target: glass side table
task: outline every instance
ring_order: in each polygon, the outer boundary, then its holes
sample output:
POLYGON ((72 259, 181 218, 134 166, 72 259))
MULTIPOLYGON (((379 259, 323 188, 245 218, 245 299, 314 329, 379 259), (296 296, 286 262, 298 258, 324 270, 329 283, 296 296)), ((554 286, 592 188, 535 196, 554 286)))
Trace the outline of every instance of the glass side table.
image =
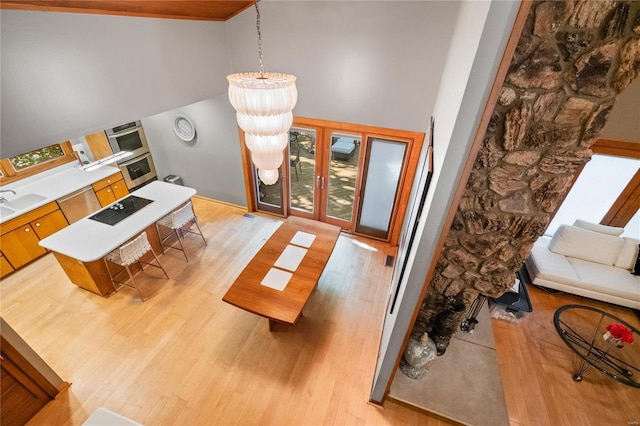
POLYGON ((564 342, 572 350, 583 360, 580 369, 572 378, 576 381, 581 381, 584 373, 592 368, 596 369, 607 376, 627 385, 640 388, 640 333, 637 328, 616 317, 598 309, 581 305, 566 305, 559 308, 554 315, 554 324, 557 331, 564 342), (618 325, 627 329, 629 333, 625 339, 633 339, 634 343, 626 343, 612 336, 606 328, 613 325, 618 325))

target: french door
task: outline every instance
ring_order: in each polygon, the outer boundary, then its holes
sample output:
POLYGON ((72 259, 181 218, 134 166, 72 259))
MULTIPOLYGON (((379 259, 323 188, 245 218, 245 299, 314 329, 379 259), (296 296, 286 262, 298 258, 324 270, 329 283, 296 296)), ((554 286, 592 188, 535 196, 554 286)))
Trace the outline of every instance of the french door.
POLYGON ((268 186, 261 184, 252 166, 252 178, 255 189, 255 209, 267 211, 285 216, 294 215, 334 224, 346 231, 389 241, 396 244, 423 139, 424 133, 410 132, 296 117, 289 134, 289 143, 278 182, 268 186))
POLYGON ((290 130, 288 187, 289 213, 337 225, 348 231, 352 231, 355 207, 356 191, 360 176, 360 150, 362 143, 362 135, 355 133, 339 132, 330 128, 294 126, 290 130))

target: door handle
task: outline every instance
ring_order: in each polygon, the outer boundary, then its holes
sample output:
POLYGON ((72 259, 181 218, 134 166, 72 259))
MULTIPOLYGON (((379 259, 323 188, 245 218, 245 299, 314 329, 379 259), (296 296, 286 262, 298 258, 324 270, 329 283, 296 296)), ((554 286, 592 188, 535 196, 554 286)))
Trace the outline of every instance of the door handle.
POLYGON ((321 176, 317 176, 316 178, 317 184, 316 182, 316 187, 319 189, 325 189, 325 177, 321 176))

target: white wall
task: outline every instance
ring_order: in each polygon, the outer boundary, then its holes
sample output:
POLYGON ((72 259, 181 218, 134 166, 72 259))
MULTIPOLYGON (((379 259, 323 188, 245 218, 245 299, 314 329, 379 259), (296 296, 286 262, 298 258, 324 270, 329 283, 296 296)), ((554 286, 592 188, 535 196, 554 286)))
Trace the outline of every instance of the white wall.
POLYGON ((226 90, 225 76, 231 71, 225 22, 193 21, 65 13, 1 10, 0 15, 0 72, 1 140, 2 158, 97 131, 220 94, 226 90))
POLYGON ((239 141, 234 110, 230 105, 226 94, 175 109, 143 119, 142 123, 147 137, 154 162, 160 179, 170 174, 181 176, 186 186, 196 188, 199 195, 239 205, 246 206, 246 200, 239 141), (193 122, 196 129, 196 139, 190 142, 184 142, 176 136, 173 130, 173 124, 177 114, 184 114, 193 122))
MULTIPOLYGON (((460 3, 456 1, 268 1, 260 3, 262 39, 265 70, 297 75, 298 103, 294 110, 295 115, 331 120, 426 132, 436 96, 456 16, 460 3)), ((254 8, 249 8, 228 22, 230 47, 233 69, 237 72, 259 71, 254 8)))
POLYGON ((519 6, 518 2, 495 1, 465 2, 460 10, 433 114, 435 118, 434 145, 434 174, 416 236, 416 242, 409 256, 409 262, 397 304, 397 315, 386 315, 381 345, 371 396, 372 401, 381 401, 394 371, 396 357, 400 353, 406 331, 412 327, 411 320, 416 306, 420 301, 420 295, 449 209, 473 140, 483 110, 519 6))

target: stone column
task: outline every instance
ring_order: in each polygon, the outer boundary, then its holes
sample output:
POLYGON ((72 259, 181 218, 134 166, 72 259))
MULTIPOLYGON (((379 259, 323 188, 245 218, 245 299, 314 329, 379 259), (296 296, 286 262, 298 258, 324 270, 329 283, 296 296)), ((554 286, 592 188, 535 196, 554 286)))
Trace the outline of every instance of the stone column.
POLYGON ((535 2, 532 6, 498 99, 470 174, 463 178, 464 191, 445 241, 413 332, 434 331, 438 316, 446 309, 447 296, 457 296, 467 307, 478 293, 491 297, 499 297, 513 285, 514 275, 528 255, 535 240, 542 234, 568 192, 576 174, 591 157, 590 147, 597 139, 620 92, 637 76, 640 69, 640 2, 593 0, 535 2))

